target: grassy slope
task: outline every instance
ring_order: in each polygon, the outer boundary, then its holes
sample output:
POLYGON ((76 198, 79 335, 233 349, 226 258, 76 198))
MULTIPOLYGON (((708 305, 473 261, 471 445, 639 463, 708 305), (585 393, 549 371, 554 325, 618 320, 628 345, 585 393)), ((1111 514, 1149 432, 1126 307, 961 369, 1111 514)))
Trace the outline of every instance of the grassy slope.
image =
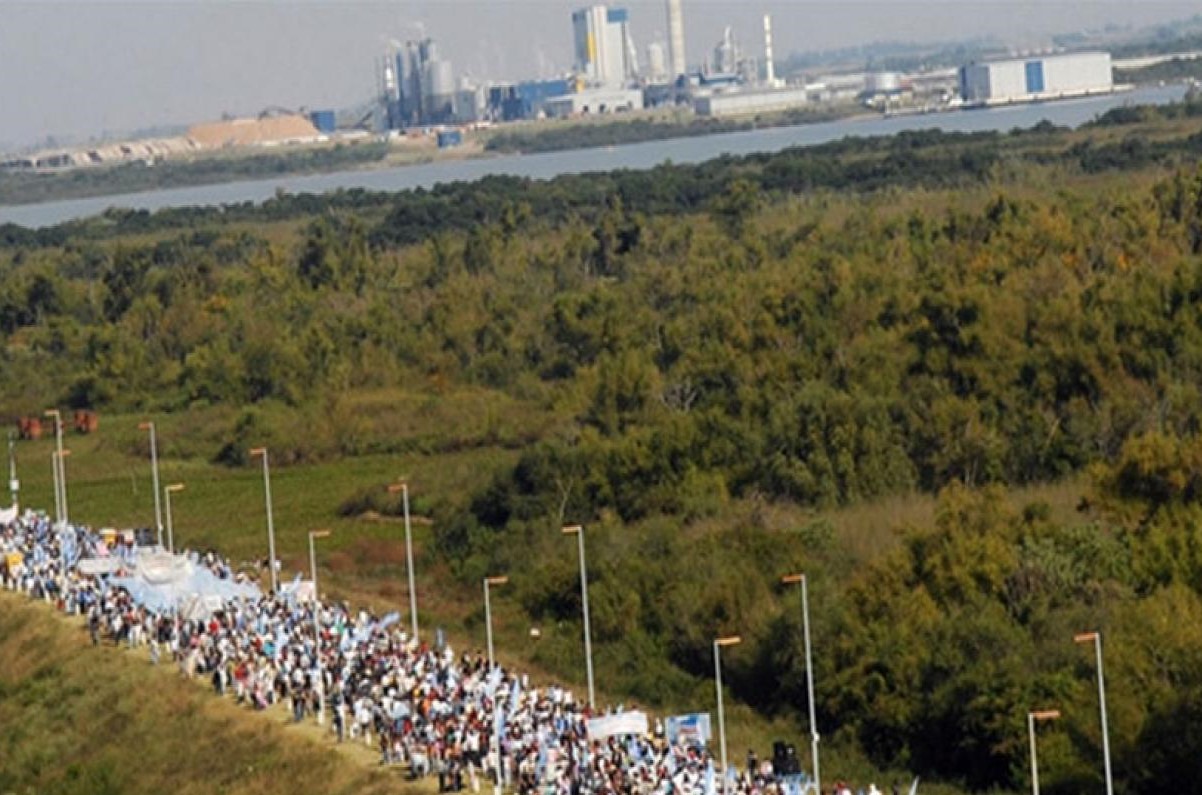
POLYGON ((304 792, 379 794, 406 790, 398 770, 385 771, 364 763, 362 748, 335 749, 326 741, 317 741, 307 729, 284 728, 284 712, 257 714, 210 695, 204 687, 181 680, 173 666, 150 667, 144 652, 119 652, 110 647, 92 649, 79 621, 55 616, 47 606, 4 591, 0 601, 0 793, 51 795, 55 794, 224 793, 231 795, 293 795, 304 792))

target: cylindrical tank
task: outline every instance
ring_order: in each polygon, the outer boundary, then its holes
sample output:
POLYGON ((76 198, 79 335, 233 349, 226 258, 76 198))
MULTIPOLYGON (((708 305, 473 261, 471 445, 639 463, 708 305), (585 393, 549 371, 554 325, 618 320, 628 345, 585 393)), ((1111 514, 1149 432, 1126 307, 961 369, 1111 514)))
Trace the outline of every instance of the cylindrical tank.
POLYGON ((452 96, 456 89, 452 64, 448 61, 431 61, 426 64, 426 76, 425 95, 433 97, 452 96))

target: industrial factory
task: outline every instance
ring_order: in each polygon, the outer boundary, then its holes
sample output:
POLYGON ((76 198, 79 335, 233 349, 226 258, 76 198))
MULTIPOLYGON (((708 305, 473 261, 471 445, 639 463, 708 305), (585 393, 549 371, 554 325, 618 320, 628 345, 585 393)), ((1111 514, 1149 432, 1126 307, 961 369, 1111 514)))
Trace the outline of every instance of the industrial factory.
POLYGON ((967 105, 989 105, 1072 97, 1114 91, 1113 72, 1109 52, 1085 52, 1023 59, 1014 59, 967 65, 961 68, 959 77, 961 98, 967 105))
POLYGON ((474 79, 459 73, 433 37, 424 35, 406 42, 395 41, 376 59, 375 88, 366 104, 339 112, 271 109, 254 118, 230 119, 196 126, 177 137, 37 153, 0 161, 0 169, 54 169, 162 159, 237 147, 270 147, 352 140, 367 135, 438 148, 459 146, 474 127, 511 121, 591 117, 634 112, 649 108, 685 108, 702 117, 753 116, 840 104, 891 112, 923 112, 1060 98, 1114 91, 1110 54, 1101 52, 1036 55, 905 74, 894 72, 778 73, 773 46, 772 17, 756 16, 757 40, 746 46, 727 25, 720 39, 693 62, 686 55, 684 0, 665 0, 666 42, 657 32, 640 53, 635 20, 626 8, 599 4, 580 7, 564 20, 565 44, 570 33, 572 64, 553 78, 504 82, 474 79))

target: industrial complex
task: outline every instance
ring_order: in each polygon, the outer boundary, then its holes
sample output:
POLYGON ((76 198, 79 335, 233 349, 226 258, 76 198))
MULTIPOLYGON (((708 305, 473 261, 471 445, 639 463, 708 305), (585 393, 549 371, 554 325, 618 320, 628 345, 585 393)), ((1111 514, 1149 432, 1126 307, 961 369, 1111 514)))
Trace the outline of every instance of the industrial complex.
POLYGON ((0 161, 0 169, 54 169, 179 157, 234 147, 262 147, 319 143, 369 135, 387 138, 427 138, 441 148, 459 145, 472 128, 511 121, 600 116, 667 107, 689 109, 701 117, 752 116, 834 104, 858 105, 886 112, 921 112, 1072 97, 1115 90, 1110 54, 1103 52, 1041 54, 913 73, 871 72, 779 75, 774 57, 772 19, 762 15, 763 40, 745 48, 728 26, 710 51, 691 61, 685 51, 685 0, 665 0, 667 39, 654 38, 640 51, 635 42, 635 21, 626 8, 604 5, 581 6, 563 26, 571 36, 573 64, 554 78, 508 82, 473 79, 459 73, 433 37, 395 43, 376 60, 375 86, 371 101, 351 112, 270 110, 256 117, 197 125, 179 137, 29 154, 0 161))

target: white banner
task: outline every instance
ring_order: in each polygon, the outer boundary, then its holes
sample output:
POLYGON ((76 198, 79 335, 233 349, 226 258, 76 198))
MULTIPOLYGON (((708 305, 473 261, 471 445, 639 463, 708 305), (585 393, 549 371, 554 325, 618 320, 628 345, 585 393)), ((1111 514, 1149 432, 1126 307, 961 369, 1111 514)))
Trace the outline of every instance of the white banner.
POLYGON ((674 716, 667 718, 665 727, 667 738, 670 744, 674 745, 680 742, 695 746, 704 746, 712 738, 710 714, 706 713, 694 713, 684 715, 674 716))
POLYGON ((631 711, 590 719, 587 723, 587 730, 590 740, 601 740, 612 736, 629 735, 646 735, 649 731, 649 725, 647 715, 640 711, 631 711))
POLYGON ((105 574, 111 574, 121 569, 124 565, 122 560, 117 557, 109 557, 84 559, 79 561, 77 565, 78 570, 84 575, 93 576, 105 574))

